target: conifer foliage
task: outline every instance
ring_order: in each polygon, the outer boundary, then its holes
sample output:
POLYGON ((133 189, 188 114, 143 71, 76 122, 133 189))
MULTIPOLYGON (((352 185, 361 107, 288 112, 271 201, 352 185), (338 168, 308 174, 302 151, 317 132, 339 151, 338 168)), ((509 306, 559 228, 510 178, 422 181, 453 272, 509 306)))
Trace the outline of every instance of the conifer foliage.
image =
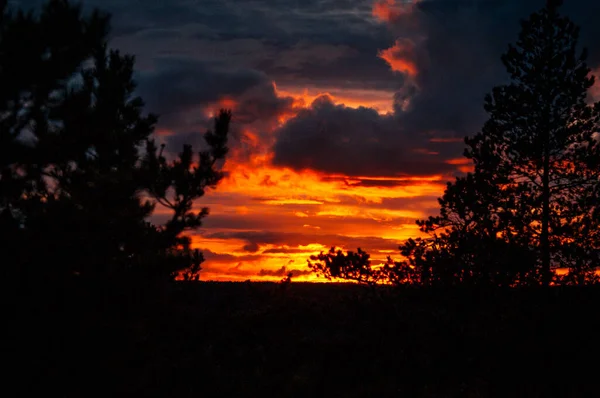
POLYGON ((152 114, 144 115, 142 99, 136 96, 133 78, 134 58, 108 48, 109 16, 96 11, 88 16, 82 16, 81 8, 63 0, 51 0, 37 13, 9 9, 4 1, 0 1, 0 225, 6 272, 12 277, 49 278, 77 275, 98 279, 132 277, 171 277, 184 268, 189 279, 196 279, 202 260, 201 254, 190 250, 190 240, 181 233, 199 227, 209 209, 196 210, 192 204, 210 188, 214 188, 223 176, 219 169, 226 155, 230 112, 223 109, 215 120, 214 129, 205 133, 206 147, 195 153, 187 144, 175 159, 170 159, 151 136, 158 118, 152 114), (155 225, 148 220, 159 205, 171 212, 166 225, 155 225))

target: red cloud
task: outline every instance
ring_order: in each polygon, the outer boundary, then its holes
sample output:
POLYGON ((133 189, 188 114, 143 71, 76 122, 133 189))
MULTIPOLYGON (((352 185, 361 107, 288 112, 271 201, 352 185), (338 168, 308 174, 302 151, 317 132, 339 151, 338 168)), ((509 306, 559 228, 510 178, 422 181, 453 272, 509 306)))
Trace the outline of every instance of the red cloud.
POLYGON ((376 18, 382 21, 387 22, 392 22, 398 19, 403 15, 412 12, 414 7, 420 0, 407 0, 396 2, 396 0, 377 0, 374 4, 372 10, 372 15, 376 18))
POLYGON ((416 77, 418 70, 414 60, 415 56, 415 43, 408 39, 397 39, 394 45, 388 49, 382 50, 379 52, 378 56, 386 61, 390 66, 393 71, 405 73, 412 77, 416 77))

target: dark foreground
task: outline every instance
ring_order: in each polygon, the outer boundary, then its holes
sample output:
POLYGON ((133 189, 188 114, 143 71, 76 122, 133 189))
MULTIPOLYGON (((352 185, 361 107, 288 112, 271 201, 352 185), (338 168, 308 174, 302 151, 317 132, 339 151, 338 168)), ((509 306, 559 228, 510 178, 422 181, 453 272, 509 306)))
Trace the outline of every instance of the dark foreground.
POLYGON ((187 397, 215 396, 262 397, 599 397, 598 375, 600 360, 598 317, 600 290, 593 288, 476 291, 458 290, 405 290, 394 295, 384 292, 374 295, 357 286, 295 284, 201 283, 192 285, 177 284, 162 291, 74 286, 54 291, 6 299, 9 338, 3 341, 3 359, 10 369, 7 380, 16 385, 13 396, 31 396, 34 392, 65 397, 135 397, 142 396, 187 397))

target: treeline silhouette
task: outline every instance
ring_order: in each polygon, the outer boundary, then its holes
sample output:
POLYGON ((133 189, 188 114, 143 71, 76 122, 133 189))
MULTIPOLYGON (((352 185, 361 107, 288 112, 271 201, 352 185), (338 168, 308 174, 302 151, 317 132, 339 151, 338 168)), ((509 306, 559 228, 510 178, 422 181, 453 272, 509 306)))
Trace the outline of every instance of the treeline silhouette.
POLYGON ((9 281, 40 281, 46 284, 76 278, 106 282, 117 280, 142 281, 167 280, 181 274, 185 279, 197 279, 203 259, 201 253, 190 249, 190 239, 182 235, 183 231, 198 228, 209 209, 194 210, 192 201, 203 196, 207 189, 214 188, 224 175, 218 169, 228 151, 227 142, 231 113, 223 109, 214 120, 214 129, 205 133, 206 146, 196 153, 186 144, 177 156, 169 157, 152 136, 158 116, 143 113, 144 102, 133 94, 136 86, 132 79, 134 58, 108 48, 109 16, 97 10, 86 16, 82 16, 81 7, 64 0, 49 0, 38 13, 12 9, 2 0, 0 4, 0 229, 4 278, 9 281), (147 220, 159 205, 171 212, 164 225, 156 225, 147 220))
POLYGON ((409 240, 400 247, 402 261, 389 260, 382 266, 372 266, 368 254, 363 251, 343 253, 332 248, 330 252, 311 257, 309 267, 324 277, 348 279, 367 284, 474 285, 511 286, 564 284, 582 285, 599 282, 596 271, 600 263, 600 102, 589 106, 587 95, 595 80, 586 64, 587 52, 577 50, 579 27, 558 12, 563 1, 549 0, 546 6, 521 22, 521 31, 515 45, 511 45, 501 59, 511 79, 509 84, 497 86, 486 96, 484 105, 489 117, 479 133, 465 139, 465 157, 473 162, 474 170, 449 183, 440 201, 440 215, 417 221, 418 228, 429 237, 409 240), (558 275, 556 268, 567 269, 566 274, 558 275))

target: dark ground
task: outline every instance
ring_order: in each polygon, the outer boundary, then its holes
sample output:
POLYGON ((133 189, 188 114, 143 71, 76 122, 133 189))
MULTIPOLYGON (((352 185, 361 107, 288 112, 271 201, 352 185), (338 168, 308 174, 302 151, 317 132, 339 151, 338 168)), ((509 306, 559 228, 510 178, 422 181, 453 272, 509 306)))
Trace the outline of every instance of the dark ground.
POLYGON ((181 282, 157 293, 136 288, 97 288, 76 285, 53 292, 39 290, 5 298, 8 338, 3 339, 4 360, 8 365, 7 381, 17 385, 8 396, 31 396, 36 393, 66 397, 143 397, 147 396, 182 397, 220 396, 227 397, 584 397, 599 396, 600 349, 598 345, 600 288, 554 288, 547 290, 446 290, 408 289, 393 294, 382 291, 375 296, 360 286, 312 284, 202 283, 186 285, 181 282))

